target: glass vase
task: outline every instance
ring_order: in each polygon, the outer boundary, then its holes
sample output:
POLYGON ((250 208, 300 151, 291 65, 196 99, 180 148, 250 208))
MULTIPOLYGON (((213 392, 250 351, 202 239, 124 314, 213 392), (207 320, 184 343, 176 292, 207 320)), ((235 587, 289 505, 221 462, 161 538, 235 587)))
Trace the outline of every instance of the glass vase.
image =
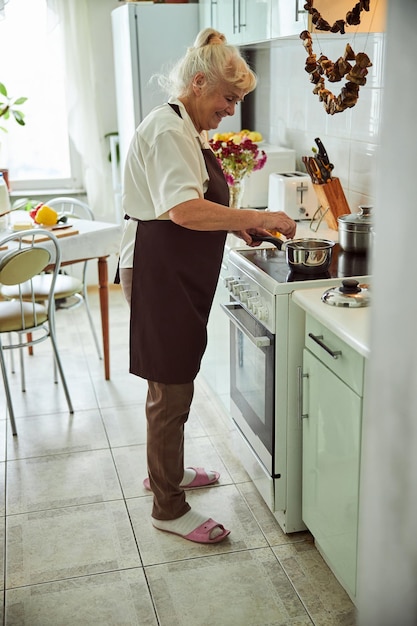
POLYGON ((236 180, 233 185, 229 183, 229 206, 232 208, 241 208, 244 191, 244 177, 240 180, 236 180))

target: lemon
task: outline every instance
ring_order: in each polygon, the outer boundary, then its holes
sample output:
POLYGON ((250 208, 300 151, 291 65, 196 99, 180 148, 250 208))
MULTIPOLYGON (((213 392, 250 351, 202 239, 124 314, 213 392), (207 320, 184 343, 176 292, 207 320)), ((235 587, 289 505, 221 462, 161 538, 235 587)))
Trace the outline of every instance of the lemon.
POLYGON ((58 219, 58 213, 53 209, 47 205, 43 205, 36 214, 35 218, 35 222, 47 226, 51 226, 56 224, 58 219))

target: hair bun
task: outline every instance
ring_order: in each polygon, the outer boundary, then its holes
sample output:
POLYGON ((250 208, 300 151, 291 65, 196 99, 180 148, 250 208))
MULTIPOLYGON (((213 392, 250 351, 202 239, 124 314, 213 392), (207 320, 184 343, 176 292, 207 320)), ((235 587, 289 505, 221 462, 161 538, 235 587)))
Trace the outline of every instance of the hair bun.
POLYGON ((214 34, 209 37, 209 39, 207 43, 210 45, 221 45, 226 43, 226 39, 224 35, 218 34, 214 34))
POLYGON ((219 45, 226 44, 227 42, 225 35, 218 31, 212 28, 206 28, 199 33, 194 43, 194 48, 201 48, 208 45, 219 45))

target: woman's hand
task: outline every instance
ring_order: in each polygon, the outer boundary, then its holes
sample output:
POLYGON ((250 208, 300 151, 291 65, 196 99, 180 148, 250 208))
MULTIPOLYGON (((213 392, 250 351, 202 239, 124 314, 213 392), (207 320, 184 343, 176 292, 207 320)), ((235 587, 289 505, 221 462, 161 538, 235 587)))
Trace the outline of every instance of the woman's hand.
POLYGON ((285 212, 268 212, 266 211, 262 213, 264 219, 264 227, 251 228, 244 230, 234 231, 234 234, 244 240, 247 245, 253 247, 259 246, 263 241, 253 241, 253 235, 262 236, 271 236, 271 231, 278 231, 288 239, 292 239, 295 235, 297 226, 296 222, 289 217, 285 212))
MULTIPOLYGON (((279 211, 274 212, 270 211, 266 211, 262 213, 264 220, 264 227, 267 231, 271 231, 277 230, 287 238, 290 239, 294 238, 296 231, 297 223, 289 217, 285 212, 279 211)), ((258 232, 257 234, 262 234, 258 232)))

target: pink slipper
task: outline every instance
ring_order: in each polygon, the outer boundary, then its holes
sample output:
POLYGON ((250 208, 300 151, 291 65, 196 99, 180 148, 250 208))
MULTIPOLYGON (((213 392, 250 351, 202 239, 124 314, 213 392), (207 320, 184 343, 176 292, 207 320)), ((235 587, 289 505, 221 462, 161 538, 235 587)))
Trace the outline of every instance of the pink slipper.
POLYGON ((202 524, 186 535, 163 529, 157 529, 159 530, 180 536, 188 540, 199 543, 206 544, 218 543, 227 537, 231 531, 224 528, 222 524, 218 523, 211 518, 209 518, 202 524), (214 538, 210 538, 210 533, 214 528, 218 528, 223 532, 214 538))
MULTIPOLYGON (((184 489, 188 489, 206 487, 215 483, 220 479, 220 473, 212 471, 215 475, 213 479, 209 479, 209 478, 204 468, 192 467, 191 467, 185 469, 192 469, 196 472, 196 476, 188 485, 184 486, 184 489)), ((151 491, 149 478, 144 478, 143 483, 145 489, 151 491)))

